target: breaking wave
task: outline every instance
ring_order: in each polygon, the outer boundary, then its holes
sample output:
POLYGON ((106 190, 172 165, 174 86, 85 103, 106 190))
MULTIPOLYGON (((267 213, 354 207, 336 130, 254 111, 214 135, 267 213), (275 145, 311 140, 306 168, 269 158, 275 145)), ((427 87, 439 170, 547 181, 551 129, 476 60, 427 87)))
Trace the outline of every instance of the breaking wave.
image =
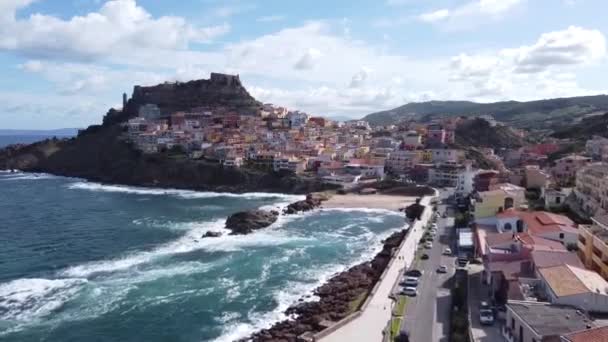
POLYGON ((76 182, 68 185, 70 189, 88 190, 92 191, 122 193, 144 195, 159 195, 172 196, 185 199, 199 199, 221 197, 228 197, 248 199, 262 199, 266 198, 271 199, 275 199, 297 200, 302 198, 302 196, 296 195, 290 195, 275 193, 271 193, 255 192, 239 194, 219 192, 203 192, 188 190, 138 187, 121 185, 113 185, 89 182, 76 182))

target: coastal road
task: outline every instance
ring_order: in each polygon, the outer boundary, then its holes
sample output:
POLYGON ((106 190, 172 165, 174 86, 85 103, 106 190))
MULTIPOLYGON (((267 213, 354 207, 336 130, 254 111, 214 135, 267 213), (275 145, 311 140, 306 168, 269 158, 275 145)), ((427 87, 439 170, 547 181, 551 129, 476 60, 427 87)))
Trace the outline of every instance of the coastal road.
MULTIPOLYGON (((455 257, 442 255, 446 247, 454 249, 452 245, 453 217, 437 219, 438 233, 433 242, 433 248, 429 250, 425 249, 423 253, 429 254, 429 260, 420 260, 418 266, 424 273, 418 287, 418 296, 410 298, 407 303, 406 312, 401 330, 409 333, 411 341, 431 341, 448 342, 449 334, 450 308, 450 279, 455 270, 455 257), (440 274, 435 271, 441 264, 448 267, 448 274, 440 274)), ((437 207, 442 214, 447 206, 442 204, 437 207)))
POLYGON ((402 270, 412 262, 418 242, 423 232, 423 227, 431 216, 432 212, 430 204, 430 197, 425 197, 421 203, 427 207, 424 213, 421 221, 416 221, 410 229, 412 230, 402 246, 397 252, 393 260, 379 284, 375 293, 372 294, 367 307, 362 312, 360 316, 328 335, 319 340, 323 342, 378 342, 382 340, 383 336, 382 332, 391 318, 393 300, 389 297, 392 293, 393 286, 398 278, 402 276, 402 270))

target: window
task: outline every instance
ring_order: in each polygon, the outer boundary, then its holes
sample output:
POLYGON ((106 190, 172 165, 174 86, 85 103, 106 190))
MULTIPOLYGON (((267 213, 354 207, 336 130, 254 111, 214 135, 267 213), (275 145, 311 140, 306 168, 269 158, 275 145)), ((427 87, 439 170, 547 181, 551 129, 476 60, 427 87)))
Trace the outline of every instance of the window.
POLYGON ((507 231, 507 230, 510 231, 512 230, 512 226, 510 222, 509 224, 508 221, 504 226, 504 230, 507 231))
POLYGON ((511 320, 511 328, 514 329, 515 329, 515 321, 513 317, 511 320))
POLYGON ((557 196, 559 197, 556 197, 555 202, 556 204, 560 204, 561 200, 561 197, 557 196))
POLYGON ((560 239, 564 239, 564 233, 560 233, 559 236, 560 239))

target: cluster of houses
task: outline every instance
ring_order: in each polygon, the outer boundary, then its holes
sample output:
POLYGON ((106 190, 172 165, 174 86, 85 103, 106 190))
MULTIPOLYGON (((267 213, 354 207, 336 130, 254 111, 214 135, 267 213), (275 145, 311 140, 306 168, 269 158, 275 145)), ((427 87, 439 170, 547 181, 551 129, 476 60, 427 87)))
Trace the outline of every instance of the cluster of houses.
POLYGON ((390 174, 409 181, 429 182, 449 186, 456 186, 464 192, 471 189, 473 172, 471 163, 465 160, 465 152, 451 147, 455 138, 455 129, 459 119, 441 121, 430 124, 407 123, 372 129, 366 121, 339 122, 268 104, 263 105, 255 114, 243 114, 229 108, 216 107, 212 108, 198 107, 183 112, 163 113, 157 105, 148 104, 139 107, 139 115, 125 123, 127 137, 144 153, 157 153, 163 151, 177 150, 186 154, 191 158, 216 162, 226 167, 248 167, 272 171, 282 171, 315 176, 326 182, 348 187, 363 181, 381 179, 390 174))
MULTIPOLYGON (((531 154, 535 161, 542 160, 539 152, 520 151, 526 161, 521 168, 521 173, 509 172, 507 177, 513 183, 504 183, 505 176, 496 171, 481 171, 474 177, 473 190, 467 198, 466 205, 473 224, 461 230, 460 235, 470 235, 473 231, 473 239, 462 247, 483 262, 482 280, 493 302, 505 304, 506 310, 501 331, 506 341, 608 341, 608 268, 608 165, 607 161, 608 139, 593 136, 587 143, 586 154, 565 156, 551 164, 530 162, 531 154), (590 218, 590 224, 576 224, 566 215, 558 214, 566 201, 570 210, 578 205, 578 217, 590 218), (540 190, 540 208, 528 198, 530 189, 540 190)), ((552 147, 545 145, 542 149, 553 151, 552 147)))

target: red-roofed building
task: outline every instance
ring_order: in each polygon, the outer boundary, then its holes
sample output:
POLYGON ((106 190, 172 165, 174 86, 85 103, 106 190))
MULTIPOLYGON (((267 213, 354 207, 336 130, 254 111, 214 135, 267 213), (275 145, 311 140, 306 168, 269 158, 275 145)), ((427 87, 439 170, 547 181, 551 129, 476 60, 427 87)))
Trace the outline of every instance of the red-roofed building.
POLYGON ((608 326, 600 327, 592 328, 571 333, 561 336, 561 342, 608 342, 608 326))
POLYGON ((532 235, 560 242, 567 246, 576 244, 578 239, 578 230, 576 224, 567 217, 563 215, 554 214, 547 212, 541 211, 539 212, 525 212, 520 215, 520 217, 524 223, 526 230, 532 235))

